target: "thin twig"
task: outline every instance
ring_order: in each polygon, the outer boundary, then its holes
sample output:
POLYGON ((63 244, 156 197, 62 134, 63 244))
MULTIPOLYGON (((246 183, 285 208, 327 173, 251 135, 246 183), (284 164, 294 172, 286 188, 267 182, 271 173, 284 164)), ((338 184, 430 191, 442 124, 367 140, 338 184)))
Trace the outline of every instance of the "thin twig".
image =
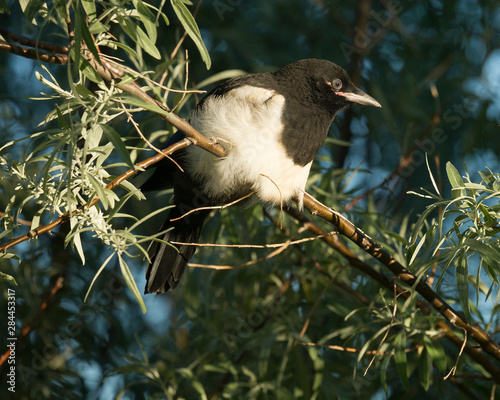
POLYGON ((280 254, 289 247, 289 243, 285 243, 277 249, 263 257, 261 257, 255 260, 252 260, 237 266, 221 265, 208 265, 192 263, 189 263, 188 266, 192 267, 219 270, 225 270, 238 269, 250 266, 256 264, 260 262, 274 257, 280 254))
POLYGON ((396 285, 394 282, 394 297, 393 302, 394 304, 390 323, 383 337, 380 341, 377 348, 376 352, 370 361, 363 375, 365 377, 369 369, 375 360, 376 358, 376 353, 378 353, 381 347, 385 341, 394 323, 397 311, 397 299, 398 295, 396 285))
MULTIPOLYGON (((196 208, 191 210, 187 212, 181 216, 176 218, 170 219, 171 222, 179 220, 194 212, 196 212, 206 210, 221 210, 225 208, 229 207, 242 201, 253 195, 255 192, 254 190, 246 195, 232 202, 219 206, 208 206, 196 208)), ((189 244, 192 245, 200 245, 198 244, 189 244)))
POLYGON ((462 329, 464 332, 464 337, 462 347, 461 345, 460 351, 457 357, 454 365, 449 372, 444 378, 444 380, 448 379, 450 376, 454 375, 457 369, 458 363, 461 356, 463 352, 467 342, 467 330, 463 328, 462 329))
POLYGON ((264 177, 271 181, 277 189, 280 195, 280 209, 283 210, 283 196, 278 184, 270 177, 268 175, 261 173, 259 173, 259 175, 264 177))
POLYGON ((0 218, 8 218, 12 221, 15 221, 20 224, 23 225, 30 227, 31 227, 32 223, 33 222, 22 219, 19 218, 15 219, 14 216, 6 216, 8 215, 3 212, 0 212, 0 218))
MULTIPOLYGON (((354 348, 344 347, 336 345, 328 345, 320 344, 312 342, 299 342, 300 345, 309 346, 320 347, 328 349, 347 352, 352 353, 360 353, 361 350, 354 348)), ((375 355, 386 355, 390 353, 378 350, 369 350, 365 351, 365 354, 377 356, 375 355)), ((423 345, 416 345, 411 348, 404 349, 404 352, 407 353, 413 352, 419 349, 423 345)))
POLYGON ((336 231, 333 231, 324 235, 320 235, 313 237, 304 238, 292 241, 287 241, 282 243, 278 243, 262 245, 241 244, 237 245, 233 244, 202 243, 195 243, 181 242, 171 241, 170 243, 178 245, 184 245, 204 247, 213 247, 236 248, 257 248, 262 249, 271 248, 275 248, 297 244, 316 240, 324 237, 329 236, 336 234, 336 231))
POLYGON ((163 153, 165 152, 155 146, 146 138, 133 118, 132 114, 128 111, 123 103, 121 103, 121 105, 124 111, 128 118, 127 121, 132 123, 132 124, 140 136, 145 142, 148 146, 150 148, 160 154, 163 154, 178 167, 181 172, 184 172, 183 168, 171 157, 163 153))

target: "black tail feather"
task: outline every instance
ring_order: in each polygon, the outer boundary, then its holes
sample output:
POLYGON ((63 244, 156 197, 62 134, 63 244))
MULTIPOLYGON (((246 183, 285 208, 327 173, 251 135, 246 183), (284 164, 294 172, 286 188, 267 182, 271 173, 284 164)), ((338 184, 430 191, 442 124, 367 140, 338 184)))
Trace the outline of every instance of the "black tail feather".
MULTIPOLYGON (((141 189, 145 191, 159 190, 174 187, 174 206, 160 230, 161 231, 169 230, 160 238, 163 242, 153 241, 148 249, 149 263, 146 270, 146 282, 145 293, 162 293, 174 289, 178 284, 187 264, 196 251, 196 246, 184 245, 176 245, 171 242, 192 243, 198 243, 205 218, 209 214, 209 210, 199 210, 199 208, 215 204, 203 194, 198 185, 185 170, 185 148, 175 153, 175 163, 169 158, 161 161, 147 181, 143 182, 141 189)), ((167 145, 172 144, 184 138, 183 134, 179 131, 167 141, 167 145)))
MULTIPOLYGON (((150 260, 146 270, 146 277, 147 281, 145 289, 145 293, 153 293, 157 294, 172 290, 177 286, 188 262, 194 254, 196 250, 196 246, 169 244, 161 242, 153 241, 148 249, 148 253, 150 260)), ((167 242, 198 243, 204 221, 207 213, 203 211, 196 212, 185 217, 186 220, 181 219, 176 221, 170 221, 178 216, 177 207, 170 214, 160 230, 165 230, 171 227, 174 228, 167 232, 161 237, 162 241, 167 242)))

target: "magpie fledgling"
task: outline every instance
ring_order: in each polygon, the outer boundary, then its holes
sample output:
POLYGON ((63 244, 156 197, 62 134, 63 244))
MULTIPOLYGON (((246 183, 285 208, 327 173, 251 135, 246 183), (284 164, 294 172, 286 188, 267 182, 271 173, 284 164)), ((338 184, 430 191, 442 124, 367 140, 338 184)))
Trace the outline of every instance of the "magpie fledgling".
MULTIPOLYGON (((277 205, 296 200, 301 208, 304 190, 313 159, 325 141, 329 128, 337 113, 355 103, 368 106, 381 107, 377 101, 356 87, 342 68, 328 60, 307 59, 288 65, 273 73, 250 74, 228 80, 209 93, 196 107, 189 122, 204 136, 217 139, 227 152, 226 157, 220 158, 196 146, 191 146, 173 154, 175 161, 184 169, 183 173, 172 161, 165 159, 143 186, 144 191, 174 187, 174 207, 160 230, 172 228, 161 237, 162 242, 153 241, 148 251, 150 262, 146 271, 147 282, 145 293, 163 293, 177 286, 188 261, 194 254, 196 247, 184 244, 170 245, 165 242, 197 243, 206 217, 210 210, 198 210, 186 215, 189 211, 208 206, 227 204, 253 192, 252 200, 277 205)), ((167 146, 185 137, 179 132, 167 142, 167 146)))

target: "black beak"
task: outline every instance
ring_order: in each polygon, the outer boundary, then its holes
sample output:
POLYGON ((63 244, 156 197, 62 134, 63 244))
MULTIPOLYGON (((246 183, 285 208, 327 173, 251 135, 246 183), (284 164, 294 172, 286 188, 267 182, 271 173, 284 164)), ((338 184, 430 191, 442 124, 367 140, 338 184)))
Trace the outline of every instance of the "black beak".
POLYGON ((370 96, 359 89, 357 89, 356 92, 336 92, 337 95, 345 97, 348 101, 362 105, 369 106, 377 107, 381 107, 380 103, 370 96))

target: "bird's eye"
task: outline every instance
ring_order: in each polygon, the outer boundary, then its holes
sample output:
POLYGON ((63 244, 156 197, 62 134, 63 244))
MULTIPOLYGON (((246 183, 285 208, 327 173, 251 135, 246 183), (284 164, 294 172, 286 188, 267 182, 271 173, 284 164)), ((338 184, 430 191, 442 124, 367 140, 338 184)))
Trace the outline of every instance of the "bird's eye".
POLYGON ((331 86, 334 89, 332 90, 339 91, 342 87, 342 81, 339 79, 334 79, 336 80, 332 81, 331 86))

